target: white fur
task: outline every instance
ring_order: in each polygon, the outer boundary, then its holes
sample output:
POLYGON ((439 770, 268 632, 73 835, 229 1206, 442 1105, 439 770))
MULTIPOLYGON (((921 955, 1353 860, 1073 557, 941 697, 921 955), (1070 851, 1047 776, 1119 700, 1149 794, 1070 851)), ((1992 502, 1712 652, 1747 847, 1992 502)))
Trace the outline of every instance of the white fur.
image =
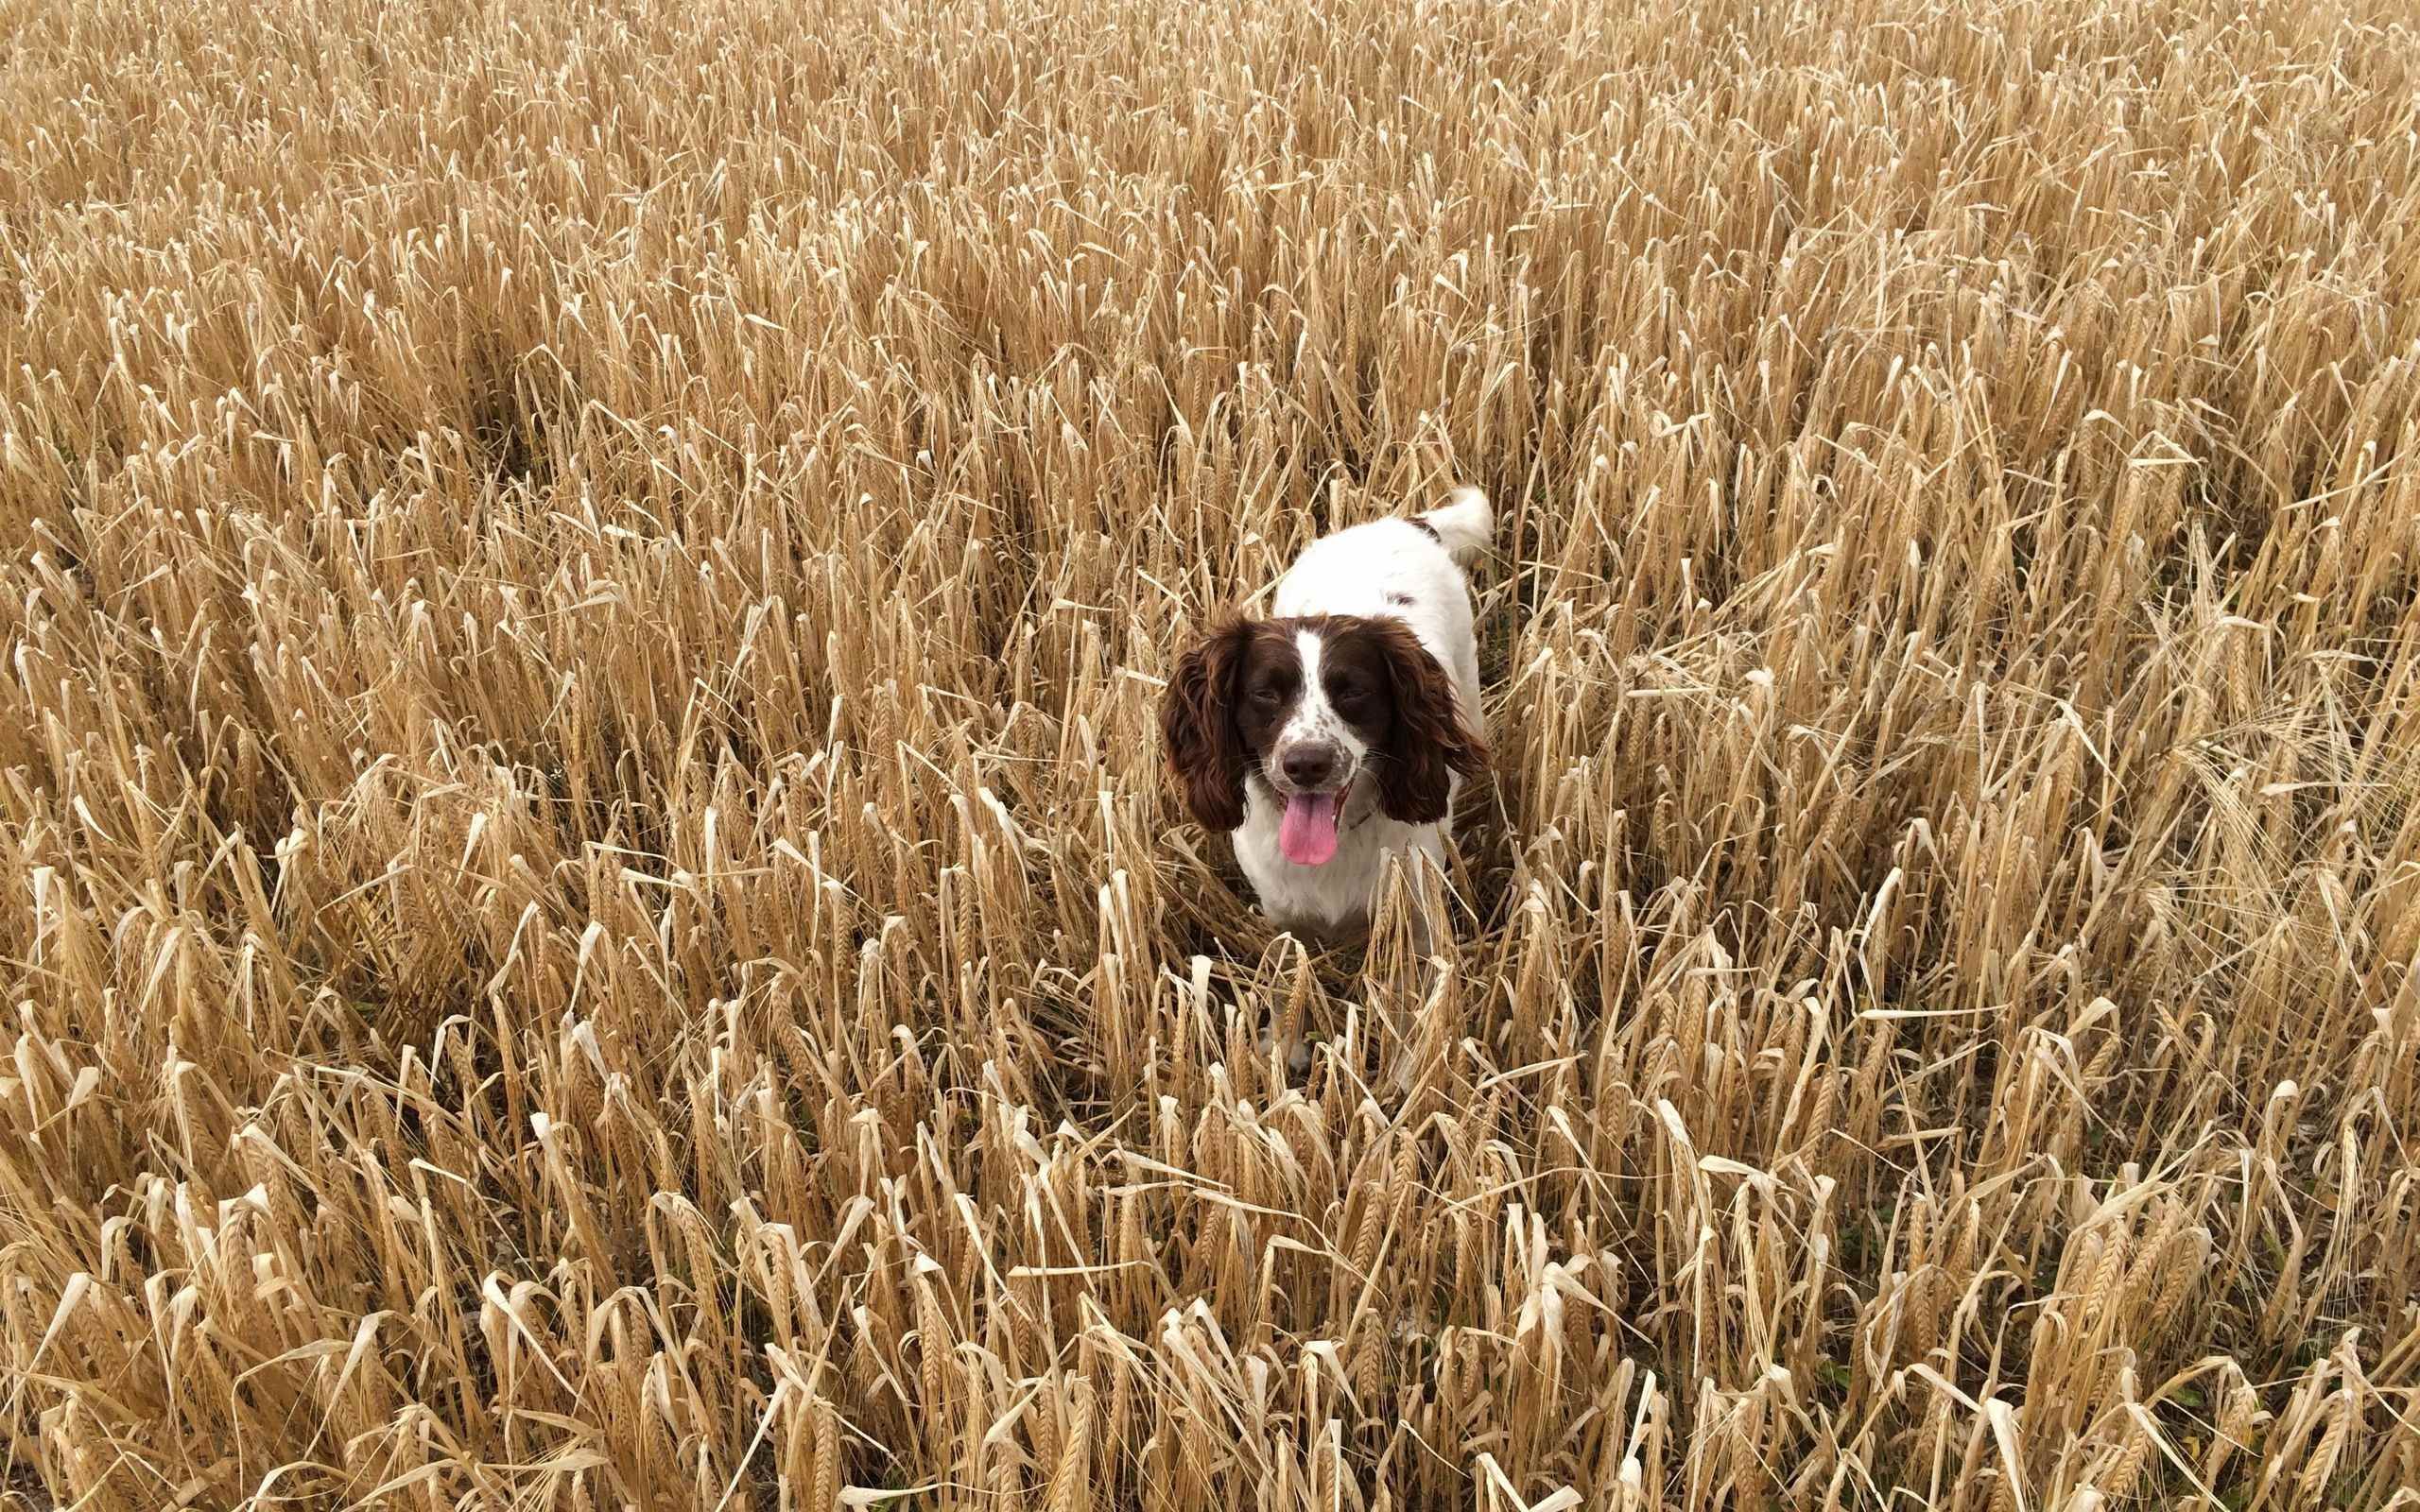
MULTIPOLYGON (((1456 558, 1484 545, 1492 537, 1494 511, 1479 490, 1462 487, 1425 518, 1443 541, 1406 520, 1391 519, 1357 525, 1324 537, 1306 549, 1276 586, 1270 608, 1273 616, 1357 615, 1400 619, 1449 675, 1462 721, 1472 733, 1482 737, 1477 648, 1468 585, 1456 558)), ((1389 854, 1417 850, 1443 865, 1451 821, 1405 825, 1381 814, 1365 747, 1330 705, 1318 675, 1319 636, 1306 632, 1302 639, 1305 694, 1285 735, 1318 735, 1346 750, 1355 773, 1340 811, 1338 852, 1324 865, 1307 868, 1288 861, 1278 847, 1283 803, 1256 766, 1247 774, 1245 821, 1231 834, 1236 853, 1267 915, 1280 926, 1331 936, 1364 927, 1389 854)))

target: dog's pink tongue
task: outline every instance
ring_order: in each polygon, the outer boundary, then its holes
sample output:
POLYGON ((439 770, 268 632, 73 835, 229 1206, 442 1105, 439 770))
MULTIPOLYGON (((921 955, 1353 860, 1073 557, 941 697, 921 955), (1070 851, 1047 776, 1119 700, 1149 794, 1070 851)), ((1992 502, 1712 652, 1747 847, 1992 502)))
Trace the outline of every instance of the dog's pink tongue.
POLYGON ((1305 866, 1320 866, 1332 859, 1338 848, 1338 796, 1334 794, 1297 795, 1288 799, 1281 822, 1279 839, 1281 850, 1290 862, 1305 866))

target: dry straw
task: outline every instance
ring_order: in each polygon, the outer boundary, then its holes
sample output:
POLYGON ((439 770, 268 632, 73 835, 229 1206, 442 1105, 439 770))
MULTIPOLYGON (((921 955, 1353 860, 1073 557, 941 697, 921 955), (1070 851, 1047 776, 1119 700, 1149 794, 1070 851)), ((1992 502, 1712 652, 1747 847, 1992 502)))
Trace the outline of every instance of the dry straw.
POLYGON ((2420 1493, 2420 41, 2403 6, 1882 0, 1634 6, 1411 0, 237 6, 84 2, 9 9, 0 68, 0 1420, 12 1492, 64 1507, 1212 1508, 2389 1508, 2420 1493), (1478 577, 1496 753, 1449 873, 1404 876, 1363 954, 1272 941, 1157 776, 1153 702, 1180 639, 1329 524, 1397 510, 1461 478, 1490 488, 1505 526, 1478 577), (1412 888, 1460 920, 1449 960, 1409 947, 1412 888))

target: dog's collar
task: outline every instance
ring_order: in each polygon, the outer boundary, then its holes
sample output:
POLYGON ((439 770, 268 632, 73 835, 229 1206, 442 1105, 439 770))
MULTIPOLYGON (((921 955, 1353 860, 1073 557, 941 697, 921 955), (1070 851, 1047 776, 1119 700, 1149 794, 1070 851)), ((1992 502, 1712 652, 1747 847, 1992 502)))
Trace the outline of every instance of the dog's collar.
POLYGON ((1342 804, 1340 804, 1340 818, 1339 833, 1340 838, 1367 822, 1379 810, 1379 804, 1374 798, 1373 802, 1360 817, 1347 821, 1344 816, 1342 804))

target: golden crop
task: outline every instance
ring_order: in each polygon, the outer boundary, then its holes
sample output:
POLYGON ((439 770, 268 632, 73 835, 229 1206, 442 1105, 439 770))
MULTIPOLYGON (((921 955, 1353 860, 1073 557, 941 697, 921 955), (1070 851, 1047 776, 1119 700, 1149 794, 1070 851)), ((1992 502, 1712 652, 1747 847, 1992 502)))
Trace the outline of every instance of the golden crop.
POLYGON ((81 1508, 1686 1509, 2420 1508, 2420 34, 2403 5, 2127 0, 1704 0, 1701 5, 1272 0, 16 1, 0 31, 0 1436, 23 1503, 81 1508), (1406 509, 1467 478, 1504 516, 1481 590, 1495 769, 1471 799, 1454 871, 1398 885, 1366 952, 1310 953, 1253 920, 1221 842, 1188 826, 1158 769, 1156 688, 1184 636, 1330 524, 1406 509), (1412 956, 1408 885, 1460 920, 1450 960, 1412 956), (1306 1075, 1271 1063, 1271 1033, 1317 1042, 1306 1075))

